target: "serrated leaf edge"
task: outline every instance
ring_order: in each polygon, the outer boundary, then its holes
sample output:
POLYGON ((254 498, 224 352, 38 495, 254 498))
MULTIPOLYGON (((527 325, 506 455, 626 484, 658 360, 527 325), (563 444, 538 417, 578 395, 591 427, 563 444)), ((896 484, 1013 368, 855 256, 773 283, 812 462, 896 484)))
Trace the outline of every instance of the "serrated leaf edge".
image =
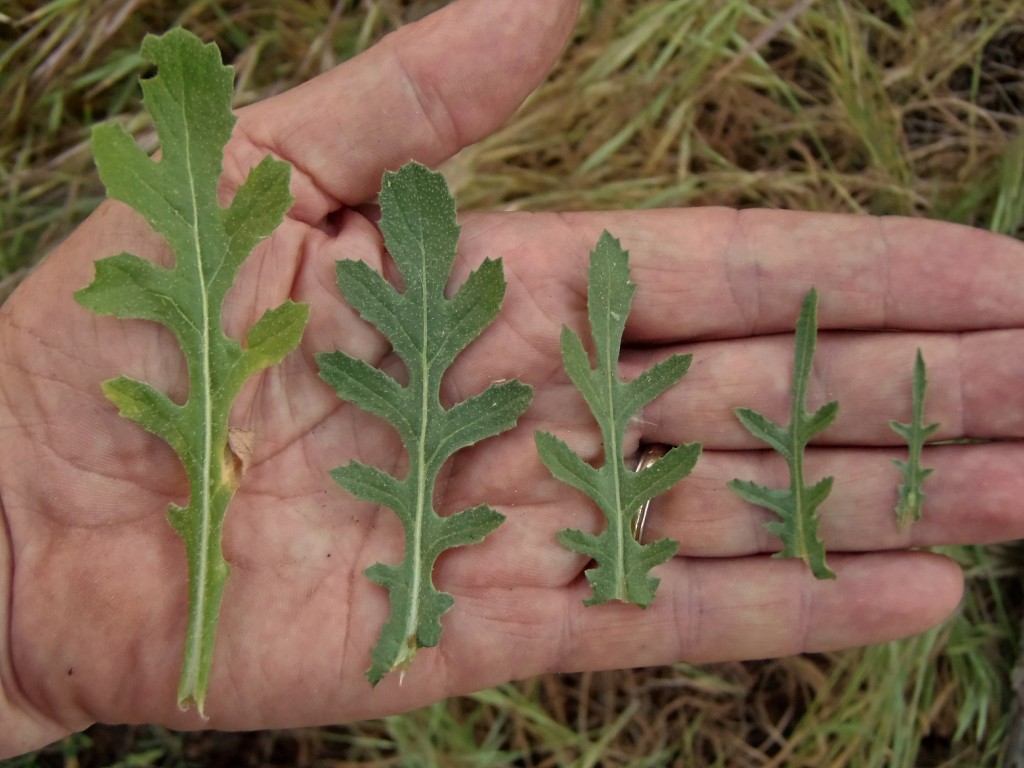
POLYGON ((398 429, 409 458, 408 474, 402 481, 372 468, 341 467, 331 473, 340 485, 359 498, 389 507, 401 520, 405 533, 404 555, 397 565, 377 563, 365 570, 368 578, 389 590, 390 613, 372 649, 367 678, 373 686, 394 669, 404 670, 420 647, 436 645, 440 637, 440 618, 453 603, 451 596, 433 586, 433 565, 442 550, 479 542, 505 518, 485 504, 442 518, 433 509, 434 484, 444 463, 458 450, 513 427, 532 399, 532 388, 515 380, 493 385, 444 411, 439 403, 440 380, 454 359, 496 317, 506 287, 499 260, 485 260, 448 300, 444 295, 454 263, 459 232, 454 202, 442 176, 414 162, 384 175, 380 197, 385 243, 406 286, 401 294, 377 273, 358 262, 340 262, 337 267, 339 289, 352 306, 388 338, 396 355, 406 363, 410 384, 378 386, 373 404, 364 397, 366 386, 375 386, 384 375, 340 351, 317 356, 321 377, 335 388, 337 394, 389 421, 398 429), (400 209, 404 183, 416 191, 416 211, 400 209), (359 371, 367 383, 361 389, 339 377, 359 371), (436 236, 443 253, 428 252, 426 235, 436 236), (435 334, 436 323, 444 323, 445 333, 435 334), (428 212, 445 220, 427 221, 428 212), (356 472, 367 487, 354 482, 356 472), (419 413, 419 418, 406 418, 405 413, 419 413), (442 424, 431 424, 431 418, 441 418, 442 424), (436 443, 428 450, 428 437, 436 443))
POLYGON ((794 334, 793 372, 790 421, 786 427, 781 427, 750 408, 735 408, 737 417, 753 436, 767 443, 781 455, 788 465, 790 476, 789 489, 769 488, 747 480, 734 479, 727 484, 732 491, 748 502, 766 508, 780 518, 765 525, 767 529, 782 540, 783 548, 773 556, 783 558, 794 557, 803 559, 817 579, 834 579, 836 575, 827 565, 823 543, 818 533, 817 509, 831 492, 833 479, 827 476, 810 486, 805 485, 804 470, 804 451, 811 439, 829 426, 838 414, 838 402, 830 401, 811 414, 806 411, 806 396, 816 344, 817 322, 817 291, 812 287, 803 298, 794 334), (795 528, 795 536, 789 537, 787 523, 795 528))
MULTIPOLYGON (((557 437, 538 430, 534 440, 541 459, 555 478, 585 493, 602 509, 607 528, 597 536, 573 529, 566 529, 557 536, 563 546, 597 560, 597 565, 585 572, 594 592, 583 604, 589 606, 615 599, 645 607, 652 601, 659 580, 649 575, 650 568, 672 557, 679 544, 669 538, 647 544, 637 543, 631 534, 632 520, 639 505, 656 495, 644 496, 639 478, 628 475, 621 445, 628 417, 680 380, 690 364, 690 355, 672 355, 628 382, 620 382, 617 373, 618 355, 635 287, 629 280, 628 254, 617 239, 604 230, 592 252, 588 283, 588 318, 597 355, 596 367, 592 367, 579 335, 563 327, 561 343, 564 368, 586 402, 601 431, 604 447, 604 463, 599 469, 589 465, 557 437), (613 539, 614 590, 607 595, 598 586, 604 579, 599 570, 610 566, 599 558, 602 537, 613 539), (638 564, 646 576, 639 594, 631 594, 628 575, 638 564), (656 383, 659 377, 666 379, 661 386, 656 383)), ((678 445, 646 471, 675 464, 670 471, 658 470, 655 474, 666 473, 650 490, 662 492, 690 472, 700 453, 700 444, 678 445)))

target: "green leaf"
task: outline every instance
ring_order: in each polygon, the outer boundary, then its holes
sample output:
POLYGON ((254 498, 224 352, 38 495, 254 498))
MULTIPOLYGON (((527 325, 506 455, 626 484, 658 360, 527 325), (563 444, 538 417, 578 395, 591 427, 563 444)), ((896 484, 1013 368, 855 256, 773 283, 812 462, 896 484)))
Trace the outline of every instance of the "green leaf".
POLYGON ((228 208, 222 208, 216 198, 224 148, 235 122, 231 110, 233 70, 222 65, 218 49, 177 28, 160 37, 146 36, 141 54, 159 70, 156 76, 143 82, 144 105, 153 117, 162 147, 161 159, 153 162, 118 125, 100 125, 93 132, 93 151, 109 195, 134 207, 167 241, 175 255, 174 267, 165 268, 125 253, 97 261, 94 281, 74 295, 79 303, 97 313, 157 322, 171 330, 181 345, 188 368, 189 389, 185 404, 176 404, 148 385, 121 376, 106 383, 103 390, 124 416, 169 442, 187 471, 190 488, 187 506, 170 505, 167 515, 185 543, 189 574, 188 623, 178 697, 181 708, 194 703, 202 714, 213 655, 217 618, 228 568, 221 551, 221 532, 227 507, 240 481, 239 464, 229 445, 230 406, 247 378, 280 360, 297 346, 308 318, 308 307, 290 302, 266 312, 246 333, 246 347, 224 335, 221 315, 225 296, 245 258, 256 245, 274 231, 293 201, 288 189, 289 165, 268 157, 253 169, 228 208))
POLYGON ((934 470, 921 466, 921 455, 924 442, 940 427, 938 423, 924 425, 924 403, 927 384, 926 367, 920 349, 916 352, 912 389, 912 421, 907 425, 894 420, 890 422, 890 427, 899 435, 907 441, 909 454, 908 461, 893 460, 904 476, 904 482, 898 486, 898 500, 895 510, 896 517, 901 529, 907 528, 911 523, 921 519, 923 505, 925 497, 923 486, 924 481, 934 470))
POLYGON ((512 428, 533 397, 531 388, 515 380, 498 383, 447 410, 440 405, 440 381, 455 358, 497 316, 506 287, 499 261, 485 261, 465 282, 450 300, 445 297, 459 237, 455 203, 441 175, 413 162, 384 177, 380 199, 382 228, 386 246, 400 272, 405 291, 400 292, 363 263, 351 261, 337 263, 338 288, 360 315, 383 333, 408 369, 409 383, 404 387, 384 373, 342 352, 318 354, 320 375, 339 396, 390 422, 397 430, 409 455, 409 469, 402 480, 356 462, 332 470, 334 479, 357 498, 392 509, 402 521, 405 533, 404 556, 398 565, 378 563, 366 570, 367 577, 388 589, 391 612, 372 651, 368 678, 374 686, 386 673, 409 664, 419 648, 436 646, 441 636, 441 618, 454 601, 434 586, 431 575, 437 557, 446 550, 479 542, 499 525, 504 517, 485 505, 442 518, 433 508, 434 486, 441 467, 456 451, 512 428))
POLYGON ((767 443, 787 461, 790 475, 789 487, 785 489, 771 489, 746 480, 733 479, 727 486, 747 502, 766 508, 779 516, 780 520, 767 523, 767 529, 782 540, 782 549, 774 556, 801 558, 809 565, 815 577, 821 579, 834 579, 836 574, 827 566, 824 546, 818 534, 818 509, 830 493, 833 478, 827 477, 809 487, 804 482, 804 451, 810 440, 830 425, 838 413, 838 403, 834 401, 825 404, 813 414, 807 413, 805 405, 807 388, 813 363, 817 329, 817 293, 813 288, 805 295, 796 325, 790 423, 784 427, 775 424, 758 412, 745 408, 736 408, 737 417, 750 433, 767 443))
POLYGON ((627 423, 641 408, 680 380, 689 367, 690 355, 673 355, 626 383, 620 380, 617 373, 621 340, 635 287, 629 280, 628 254, 616 239, 604 231, 591 255, 588 289, 588 316, 597 356, 597 366, 593 369, 581 339, 566 327, 562 333, 562 354, 566 371, 586 401, 601 430, 605 452, 603 466, 594 469, 555 436, 537 431, 535 441, 540 457, 555 478, 585 493, 600 506, 608 527, 597 536, 576 530, 564 530, 558 535, 562 545, 595 561, 596 565, 585 572, 594 592, 587 605, 617 600, 646 607, 653 600, 659 580, 649 575, 650 569, 672 558, 679 544, 669 538, 643 545, 632 538, 632 521, 642 505, 690 473, 701 452, 699 443, 675 446, 653 465, 639 473, 630 472, 624 464, 623 445, 627 423))

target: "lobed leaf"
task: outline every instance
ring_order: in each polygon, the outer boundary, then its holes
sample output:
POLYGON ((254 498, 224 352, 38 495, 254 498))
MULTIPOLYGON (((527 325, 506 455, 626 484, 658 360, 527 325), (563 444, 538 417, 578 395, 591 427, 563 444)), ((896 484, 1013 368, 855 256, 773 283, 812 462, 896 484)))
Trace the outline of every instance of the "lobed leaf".
POLYGON ((603 511, 608 526, 597 536, 576 530, 563 530, 558 537, 563 546, 595 561, 595 566, 585 572, 594 592, 587 606, 616 599, 645 607, 653 600, 659 580, 649 575, 650 569, 672 558, 679 544, 669 538, 643 545, 632 537, 632 521, 642 505, 690 473, 701 452, 699 443, 676 446, 650 467, 639 473, 630 472, 624 464, 623 445, 627 423, 641 408, 680 380, 690 365, 689 355, 673 355, 626 383, 619 379, 617 373, 621 341, 636 286, 629 282, 628 254, 616 239, 604 231, 591 254, 588 288, 588 316, 597 356, 597 367, 592 368, 581 339, 567 328, 562 331, 562 354, 566 371, 588 405, 601 430, 605 452, 603 466, 594 469, 559 439, 545 432, 536 432, 535 441, 540 457, 554 477, 588 495, 603 511))
POLYGON ((375 271, 360 262, 338 262, 337 271, 339 290, 360 315, 383 333, 408 369, 409 383, 404 387, 384 373, 342 352, 318 354, 319 375, 343 398, 390 422, 397 430, 409 455, 409 472, 401 479, 354 462, 331 472, 338 484, 360 499, 392 509, 404 525, 405 539, 403 559, 396 565, 377 563, 366 570, 367 577, 389 590, 390 614, 371 653, 368 678, 374 686, 386 673, 409 664, 419 648, 437 645, 441 632, 441 616, 453 605, 452 597, 433 586, 432 573, 437 558, 447 549, 478 543, 501 523, 503 515, 484 505, 442 518, 433 508, 434 487, 439 470, 456 451, 512 428, 533 397, 531 388, 515 380, 492 385, 480 393, 445 410, 440 403, 440 381, 456 356, 492 322, 499 310, 506 288, 499 261, 486 260, 449 299, 445 297, 459 235, 454 201, 441 175, 413 162, 383 177, 380 226, 389 252, 401 275, 404 290, 400 293, 375 271))
POLYGON ((539 453, 544 463, 555 478, 581 491, 593 499, 602 498, 604 484, 599 471, 590 465, 579 456, 565 443, 553 435, 538 431, 535 435, 535 442, 539 453))
POLYGON ((806 485, 804 479, 804 451, 810 440, 830 425, 838 413, 838 403, 834 401, 825 404, 812 414, 805 410, 806 393, 813 363, 817 329, 817 292, 813 288, 805 295, 796 325, 790 422, 784 427, 777 425, 756 411, 746 408, 736 408, 736 414, 742 424, 756 437, 767 443, 783 457, 788 464, 790 476, 789 487, 784 489, 767 488, 751 481, 734 479, 728 485, 731 490, 748 502, 765 508, 779 516, 780 520, 767 523, 767 529, 782 540, 782 549, 774 556, 801 558, 808 564, 817 579, 834 579, 836 574, 827 566, 824 545, 818 533, 818 509, 830 493, 833 478, 827 477, 811 485, 806 485))
POLYGON ((144 105, 153 117, 162 147, 161 159, 152 161, 118 125, 100 125, 93 132, 93 153, 109 195, 134 207, 167 241, 176 256, 174 266, 167 269, 126 253, 97 261, 94 281, 74 295, 79 303, 97 313, 158 322, 171 330, 181 345, 188 368, 189 387, 187 401, 180 406, 148 385, 121 376, 104 384, 104 391, 122 414, 170 443, 186 469, 190 487, 187 506, 169 505, 168 518, 185 543, 189 573, 188 622, 178 700, 183 709, 194 702, 202 714, 212 661, 218 612, 229 568, 220 550, 225 512, 239 480, 229 443, 229 417, 231 405, 248 376, 276 363, 297 346, 308 318, 308 307, 290 302, 266 312, 246 333, 246 347, 224 335, 221 306, 241 264, 255 246, 274 231, 293 201, 288 189, 290 166, 268 156, 251 172, 227 209, 218 204, 217 191, 224 148, 235 120, 231 112, 232 69, 221 64, 219 50, 178 28, 160 37, 146 36, 141 54, 158 68, 156 77, 143 81, 144 105))
POLYGON ((450 455, 462 448, 470 446, 486 438, 500 433, 514 426, 519 414, 526 409, 532 397, 532 391, 516 379, 490 385, 485 391, 452 406, 448 413, 448 428, 443 438, 438 441, 438 450, 444 455, 450 455), (509 417, 510 403, 513 410, 520 409, 510 424, 509 417))
POLYGON ((335 468, 331 473, 336 482, 358 498, 394 509, 404 503, 402 483, 392 476, 376 468, 365 465, 359 462, 350 462, 349 464, 335 468))
POLYGON ((320 354, 317 359, 321 377, 330 382, 340 398, 359 404, 361 408, 390 422, 405 442, 415 439, 417 423, 412 417, 412 393, 382 371, 340 352, 320 354))
POLYGON ((249 329, 246 335, 245 367, 252 369, 259 369, 280 363, 287 353, 298 346, 308 320, 309 311, 306 305, 289 301, 268 310, 249 329))
POLYGON ((924 443, 940 427, 938 423, 924 425, 924 403, 927 384, 926 367, 920 349, 916 353, 912 389, 912 419, 910 423, 904 424, 894 420, 889 422, 891 429, 907 441, 909 457, 907 461, 894 460, 894 464, 899 468, 905 480, 898 486, 898 499, 895 512, 900 529, 904 529, 921 518, 925 494, 923 490, 923 482, 934 470, 921 466, 921 455, 924 443))
POLYGON ((735 412, 739 420, 748 431, 757 438, 767 443, 775 450, 788 460, 790 456, 789 435, 787 430, 779 426, 761 414, 749 408, 737 408, 735 412))
POLYGON ((402 311, 404 306, 402 296, 378 273, 361 261, 340 261, 335 264, 337 285, 345 285, 345 298, 361 317, 383 333, 399 356, 403 358, 415 356, 416 350, 417 318, 410 315, 403 315, 402 311))

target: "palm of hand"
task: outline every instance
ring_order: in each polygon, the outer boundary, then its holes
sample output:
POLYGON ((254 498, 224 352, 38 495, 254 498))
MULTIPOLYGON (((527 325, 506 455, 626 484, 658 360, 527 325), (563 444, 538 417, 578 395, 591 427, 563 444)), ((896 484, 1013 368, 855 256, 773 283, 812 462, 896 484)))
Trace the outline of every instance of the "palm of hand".
MULTIPOLYGON (((95 317, 69 300, 69 292, 88 281, 92 263, 78 253, 115 253, 124 249, 160 259, 167 255, 137 216, 119 204, 108 204, 43 266, 4 311, 21 319, 9 327, 4 349, 12 372, 27 359, 28 369, 8 380, 12 409, 19 424, 10 454, 29 457, 22 465, 61 492, 56 502, 33 498, 33 510, 24 509, 16 501, 6 509, 18 554, 15 637, 32 635, 33 610, 43 607, 61 619, 42 636, 14 647, 26 690, 53 690, 67 685, 82 693, 71 710, 54 714, 70 724, 83 717, 200 723, 172 711, 185 619, 184 549, 162 513, 187 496, 187 479, 170 447, 117 415, 99 383, 121 372, 152 384, 180 401, 188 387, 183 362, 170 335, 154 324, 95 317), (40 376, 30 348, 42 348, 63 362, 60 377, 40 376), (130 678, 134 696, 109 682, 130 678), (60 297, 45 309, 38 296, 60 297)), ((443 659, 426 654, 408 673, 401 690, 386 681, 377 691, 348 704, 351 690, 367 689, 361 675, 388 605, 384 593, 361 575, 375 561, 396 562, 402 555, 402 529, 393 514, 354 500, 327 476, 332 467, 356 458, 401 476, 403 449, 391 427, 339 399, 317 375, 314 354, 340 347, 401 378, 401 366, 380 336, 343 303, 333 282, 336 257, 365 258, 374 268, 388 270, 376 227, 363 214, 345 213, 336 234, 290 219, 245 265, 225 308, 225 326, 237 338, 267 308, 289 298, 313 307, 311 324, 300 349, 280 365, 251 379, 232 415, 232 426, 251 431, 255 439, 251 463, 231 505, 224 537, 225 554, 233 569, 223 607, 212 695, 228 690, 252 708, 233 706, 230 716, 213 704, 213 724, 241 726, 293 718, 299 723, 323 710, 324 700, 311 700, 309 714, 297 698, 309 680, 336 680, 328 707, 342 719, 385 713, 437 698, 439 691, 470 690, 508 677, 498 660, 508 648, 453 678, 443 659), (259 665, 263 674, 238 686, 239 671, 259 665)), ((563 592, 580 573, 580 559, 558 549, 553 533, 586 511, 583 502, 559 510, 562 493, 535 456, 528 424, 504 439, 461 451, 445 470, 438 507, 444 513, 487 501, 513 518, 479 551, 443 558, 437 582, 467 605, 465 621, 540 624, 580 595, 563 592)), ((543 250, 524 260, 511 279, 507 311, 462 357, 445 382, 451 402, 480 391, 492 380, 518 376, 537 385, 539 406, 526 419, 546 424, 585 416, 585 407, 564 408, 568 388, 560 375, 558 309, 571 289, 560 279, 584 267, 543 250)), ((457 280, 522 228, 490 225, 482 238, 471 230, 457 280)), ((595 430, 585 418, 574 427, 591 438, 595 430)))
MULTIPOLYGON (((703 439, 712 452, 691 504, 664 523, 659 533, 684 540, 660 600, 645 613, 627 605, 582 611, 584 561, 560 548, 554 534, 567 526, 596 530, 599 518, 583 497, 553 481, 534 454, 532 429, 542 427, 567 436, 586 456, 600 456, 599 437, 585 406, 562 374, 557 339, 561 323, 585 331, 585 258, 606 216, 468 216, 455 284, 486 256, 504 256, 509 289, 500 319, 456 361, 445 384, 449 405, 481 390, 492 380, 517 376, 536 388, 535 400, 517 430, 456 454, 444 473, 438 507, 448 513, 486 500, 511 518, 483 544, 443 556, 434 578, 456 598, 441 648, 421 653, 399 688, 394 675, 371 692, 361 673, 388 605, 383 592, 360 573, 375 561, 397 562, 403 539, 397 517, 352 499, 329 479, 328 470, 353 458, 402 474, 402 447, 391 427, 337 398, 316 374, 315 353, 340 347, 401 378, 403 370, 381 338, 348 309, 333 286, 334 259, 345 254, 389 272, 376 226, 349 210, 333 234, 291 220, 247 262, 226 310, 226 325, 235 335, 269 306, 288 298, 311 303, 314 315, 299 352, 249 382, 231 421, 257 436, 251 465, 229 512, 223 548, 233 569, 222 611, 210 704, 213 725, 228 727, 314 722, 374 716, 538 671, 622 664, 623 654, 602 658, 625 631, 647 639, 643 661, 729 657, 842 644, 845 626, 825 611, 807 639, 784 621, 752 645, 728 636, 732 628, 790 603, 804 603, 801 568, 778 567, 768 578, 767 560, 742 558, 773 547, 765 535, 748 537, 765 519, 734 501, 723 506, 711 484, 724 464, 749 475, 757 463, 728 413, 732 401, 710 380, 697 387, 694 404, 669 417, 655 406, 629 430, 628 442, 703 439), (702 604, 718 605, 724 614, 691 627, 697 584, 702 604), (734 617, 717 591, 723 586, 711 572, 731 568, 734 617), (710 505, 726 510, 717 522, 700 512, 710 505), (695 562, 700 553, 728 556, 695 562)), ((35 298, 87 282, 91 262, 54 259, 45 265, 5 311, 18 316, 3 349, 30 369, 6 381, 21 428, 7 449, 23 458, 26 488, 41 474, 60 495, 33 499, 32 511, 5 500, 16 553, 14 652, 26 690, 76 690, 70 709, 54 713, 60 721, 133 719, 199 725, 194 714, 180 715, 173 706, 185 612, 184 553, 161 510, 187 494, 184 475, 168 446, 117 416, 98 385, 120 369, 180 396, 185 377, 169 336, 152 324, 94 317, 67 300, 48 310, 35 298), (46 375, 36 362, 62 361, 60 376, 46 375)), ((666 315, 658 293, 641 289, 630 334, 645 345, 623 351, 625 377, 677 348, 677 341, 651 346, 651 337, 688 316, 691 325, 721 304, 716 294, 666 315)), ((708 211, 621 218, 631 238, 657 231, 657 242, 717 241, 716 231, 740 225, 733 213, 708 211)), ((94 220, 103 233, 140 233, 133 214, 112 204, 94 220)), ((765 346, 752 338, 745 353, 771 357, 770 368, 785 370, 787 343, 765 346)), ((665 274, 667 253, 650 243, 639 252, 639 269, 665 274)), ((855 580, 876 566, 848 567, 840 582, 855 593, 872 588, 855 580)), ((834 549, 858 547, 840 516, 834 549)), ((105 239, 89 222, 66 247, 72 254, 78 238, 105 239)), ((952 573, 940 563, 928 563, 947 586, 952 573)), ((893 546, 893 534, 877 535, 879 549, 893 546)), ((713 348, 716 341, 691 341, 691 348, 713 348)), ((748 399, 762 386, 751 380, 748 399)))

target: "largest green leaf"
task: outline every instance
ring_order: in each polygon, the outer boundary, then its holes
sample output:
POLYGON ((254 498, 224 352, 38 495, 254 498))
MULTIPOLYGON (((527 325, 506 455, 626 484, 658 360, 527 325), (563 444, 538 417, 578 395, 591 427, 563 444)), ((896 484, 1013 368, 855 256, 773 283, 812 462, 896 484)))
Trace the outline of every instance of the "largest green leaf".
POLYGON ((235 120, 230 110, 233 72, 222 64, 218 49, 177 28, 162 37, 146 36, 141 55, 158 67, 158 75, 143 82, 144 105, 153 117, 162 147, 162 158, 153 162, 118 125, 100 125, 93 132, 93 152, 108 195, 131 205, 165 238, 175 254, 174 267, 165 268, 126 253, 97 261, 94 282, 74 295, 78 302, 98 313, 154 321, 173 331, 187 361, 189 386, 186 402, 178 404, 146 384, 123 376, 104 383, 104 391, 124 416, 166 440, 182 460, 190 485, 188 505, 169 505, 169 520, 185 542, 190 580, 187 634, 178 697, 182 708, 194 702, 202 713, 211 666, 217 617, 228 570, 221 551, 221 533, 227 507, 239 483, 241 463, 230 448, 228 416, 232 402, 249 375, 278 362, 298 344, 308 317, 308 307, 290 302, 268 311, 248 331, 245 346, 224 334, 220 309, 239 268, 254 246, 273 232, 290 206, 289 165, 268 157, 252 171, 228 208, 219 206, 217 192, 223 153, 235 120))
POLYGON ((361 261, 345 261, 337 263, 338 288, 364 319, 372 323, 385 335, 408 369, 409 383, 403 386, 379 370, 340 351, 318 355, 321 377, 335 388, 338 395, 389 421, 397 430, 408 452, 409 468, 401 479, 355 461, 331 472, 337 482, 360 499, 391 508, 401 520, 405 531, 404 557, 397 565, 378 563, 366 570, 367 577, 389 590, 391 612, 372 651, 367 677, 374 685, 389 671, 407 666, 419 648, 436 646, 441 636, 441 616, 454 604, 450 595, 435 588, 432 578, 434 563, 443 550, 479 542, 505 518, 485 504, 443 518, 432 508, 437 473, 457 450, 513 427, 531 400, 532 388, 515 380, 493 384, 481 393, 445 410, 440 401, 441 379, 456 357, 496 317, 506 290, 500 260, 485 260, 449 300, 445 295, 459 238, 455 204, 442 176, 414 162, 384 177, 380 200, 382 230, 387 248, 400 272, 405 291, 400 292, 361 261))

